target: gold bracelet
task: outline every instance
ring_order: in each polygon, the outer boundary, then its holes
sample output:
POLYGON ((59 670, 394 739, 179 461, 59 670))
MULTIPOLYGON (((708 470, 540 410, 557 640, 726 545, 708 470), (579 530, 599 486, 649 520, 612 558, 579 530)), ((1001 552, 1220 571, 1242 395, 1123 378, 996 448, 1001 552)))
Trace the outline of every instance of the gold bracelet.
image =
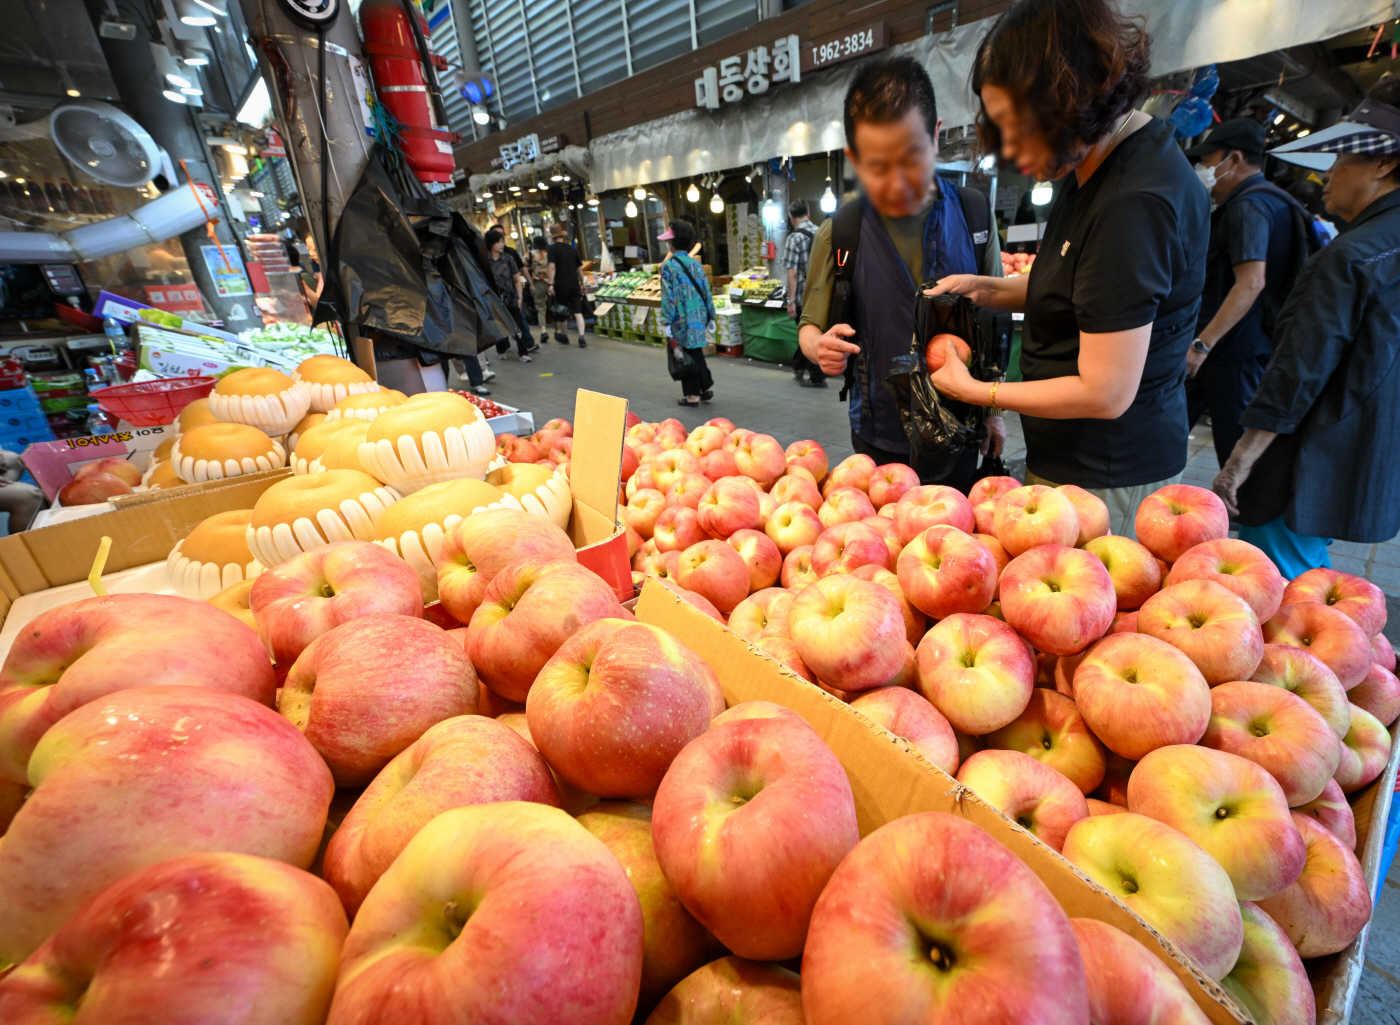
POLYGON ((1000 381, 992 382, 990 392, 989 401, 989 405, 994 414, 999 414, 1003 411, 997 407, 996 399, 997 391, 999 387, 1000 381))

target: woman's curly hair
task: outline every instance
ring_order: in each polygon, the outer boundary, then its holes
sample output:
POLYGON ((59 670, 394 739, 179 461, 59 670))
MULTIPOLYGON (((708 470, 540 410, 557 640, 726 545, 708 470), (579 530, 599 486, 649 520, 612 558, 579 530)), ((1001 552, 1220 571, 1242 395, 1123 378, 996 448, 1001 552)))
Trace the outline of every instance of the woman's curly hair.
MULTIPOLYGON (((972 76, 972 90, 979 95, 986 84, 1007 90, 1017 107, 1044 136, 1062 168, 1109 132, 1115 122, 1149 91, 1150 40, 1141 19, 1124 17, 1110 0, 1020 0, 1000 16, 979 47, 972 76)), ((1000 155, 1002 136, 982 105, 976 122, 980 140, 985 152, 1000 155)))

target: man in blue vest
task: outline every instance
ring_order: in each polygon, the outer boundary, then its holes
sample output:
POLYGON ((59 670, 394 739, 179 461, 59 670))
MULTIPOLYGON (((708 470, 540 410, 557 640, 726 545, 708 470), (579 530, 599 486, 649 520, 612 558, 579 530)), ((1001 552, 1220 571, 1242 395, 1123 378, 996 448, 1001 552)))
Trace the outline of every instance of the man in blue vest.
MULTIPOLYGON (((799 333, 802 352, 828 375, 845 374, 848 358, 857 361, 849 399, 853 448, 880 463, 909 462, 909 447, 894 394, 885 381, 894 358, 910 352, 917 286, 950 274, 1002 275, 999 242, 986 194, 935 176, 940 124, 932 83, 922 65, 910 57, 893 57, 868 63, 856 76, 844 97, 846 155, 861 182, 862 195, 823 223, 813 243, 799 333)), ((978 451, 970 448, 950 473, 939 482, 967 491, 976 477, 978 451)), ((989 416, 986 450, 998 455, 1006 437, 1002 418, 989 416)))

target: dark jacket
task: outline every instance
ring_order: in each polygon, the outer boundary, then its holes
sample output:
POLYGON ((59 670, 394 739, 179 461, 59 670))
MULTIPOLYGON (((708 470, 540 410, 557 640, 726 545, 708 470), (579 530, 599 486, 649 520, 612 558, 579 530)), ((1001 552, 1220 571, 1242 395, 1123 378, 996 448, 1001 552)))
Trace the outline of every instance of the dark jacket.
POLYGON ((1293 498, 1284 520, 1297 533, 1365 543, 1387 541, 1400 532, 1400 359, 1400 189, 1373 202, 1306 264, 1278 318, 1274 352, 1258 391, 1241 419, 1243 427, 1299 436, 1293 472, 1293 498))

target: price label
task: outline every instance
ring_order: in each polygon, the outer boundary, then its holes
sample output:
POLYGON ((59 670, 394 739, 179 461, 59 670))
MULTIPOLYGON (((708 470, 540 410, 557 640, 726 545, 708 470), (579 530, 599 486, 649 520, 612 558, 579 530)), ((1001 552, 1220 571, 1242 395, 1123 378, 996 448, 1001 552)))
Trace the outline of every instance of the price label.
POLYGON ((640 329, 644 323, 650 308, 643 306, 638 306, 633 308, 632 315, 632 323, 634 328, 640 329))
POLYGON ((594 311, 595 317, 602 317, 609 313, 614 307, 614 303, 610 302, 606 302, 596 306, 594 311))
POLYGON ((825 39, 808 42, 802 49, 802 73, 814 71, 889 48, 888 26, 883 22, 876 22, 861 28, 837 33, 825 39))
POLYGON ((785 303, 781 300, 769 300, 764 303, 765 308, 781 308, 785 306, 785 303))

